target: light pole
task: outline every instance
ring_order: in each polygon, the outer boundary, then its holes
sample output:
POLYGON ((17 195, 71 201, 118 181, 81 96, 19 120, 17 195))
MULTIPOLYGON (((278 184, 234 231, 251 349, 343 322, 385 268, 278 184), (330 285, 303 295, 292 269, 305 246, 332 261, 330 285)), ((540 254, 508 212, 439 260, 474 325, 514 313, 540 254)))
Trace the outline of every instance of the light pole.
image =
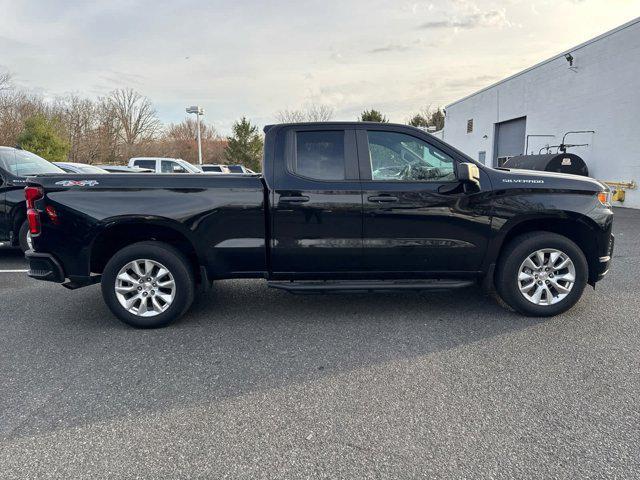
POLYGON ((204 114, 204 108, 197 106, 191 106, 186 109, 186 113, 196 114, 197 128, 198 157, 198 161, 199 165, 202 165, 202 150, 201 141, 200 122, 199 117, 204 114))

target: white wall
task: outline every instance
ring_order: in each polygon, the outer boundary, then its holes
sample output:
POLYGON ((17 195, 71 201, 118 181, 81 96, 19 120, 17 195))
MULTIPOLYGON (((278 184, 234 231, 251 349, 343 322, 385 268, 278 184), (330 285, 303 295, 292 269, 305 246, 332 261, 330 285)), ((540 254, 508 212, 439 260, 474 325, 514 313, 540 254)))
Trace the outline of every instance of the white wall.
MULTIPOLYGON (((491 165, 493 157, 495 123, 527 116, 526 134, 554 134, 555 138, 530 138, 529 151, 534 150, 536 154, 541 146, 561 143, 563 133, 570 130, 596 130, 595 134, 569 136, 566 143, 589 143, 590 146, 568 150, 581 156, 587 163, 591 177, 608 181, 640 181, 640 18, 626 25, 571 50, 577 71, 570 70, 564 55, 557 57, 446 107, 444 140, 477 159, 479 151, 486 151, 487 164, 491 165), (467 120, 474 119, 474 132, 466 134, 467 120)), ((640 208, 640 190, 627 190, 624 206, 640 208)))

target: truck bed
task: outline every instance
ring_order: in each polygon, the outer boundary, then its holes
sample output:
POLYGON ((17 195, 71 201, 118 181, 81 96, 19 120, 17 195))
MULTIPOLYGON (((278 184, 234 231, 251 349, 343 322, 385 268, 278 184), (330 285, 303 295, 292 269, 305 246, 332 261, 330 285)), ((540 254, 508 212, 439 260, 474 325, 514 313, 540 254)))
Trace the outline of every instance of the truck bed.
MULTIPOLYGON (((192 243, 200 264, 216 266, 207 272, 210 278, 237 276, 264 271, 266 267, 265 236, 265 198, 262 177, 258 175, 140 174, 114 175, 82 175, 64 174, 29 178, 28 184, 44 186, 47 205, 52 205, 57 215, 57 225, 46 215, 42 215, 43 231, 41 237, 46 237, 47 249, 54 249, 67 270, 66 276, 81 276, 100 269, 95 257, 100 254, 95 245, 110 234, 108 244, 116 244, 119 236, 140 233, 171 231, 192 243), (120 231, 111 231, 112 227, 120 231)), ((33 239, 36 252, 40 238, 36 237, 33 239)))

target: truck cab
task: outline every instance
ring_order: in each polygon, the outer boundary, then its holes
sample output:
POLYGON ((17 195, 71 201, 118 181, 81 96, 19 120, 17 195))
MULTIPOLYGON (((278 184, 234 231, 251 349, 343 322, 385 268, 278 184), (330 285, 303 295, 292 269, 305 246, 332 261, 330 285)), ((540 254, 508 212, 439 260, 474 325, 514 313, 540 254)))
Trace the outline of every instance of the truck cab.
POLYGON ((350 276, 354 274, 368 278, 415 276, 429 277, 440 272, 450 277, 480 272, 491 230, 491 216, 486 204, 492 183, 480 169, 478 184, 462 183, 457 178, 460 164, 468 164, 467 159, 450 147, 427 134, 410 127, 377 123, 337 124, 317 124, 267 128, 275 142, 274 161, 265 164, 265 180, 273 187, 270 192, 272 238, 271 265, 275 276, 350 276))

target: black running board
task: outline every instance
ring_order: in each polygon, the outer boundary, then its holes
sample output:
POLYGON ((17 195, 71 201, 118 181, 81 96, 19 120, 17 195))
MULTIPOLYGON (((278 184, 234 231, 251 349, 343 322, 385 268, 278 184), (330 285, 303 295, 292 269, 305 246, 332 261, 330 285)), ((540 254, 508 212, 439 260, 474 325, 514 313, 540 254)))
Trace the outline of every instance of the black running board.
POLYGON ((353 280, 331 281, 268 281, 268 287, 284 290, 293 293, 325 293, 358 292, 403 291, 434 290, 448 290, 468 287, 477 283, 472 280, 429 279, 427 280, 397 280, 379 281, 353 280))

